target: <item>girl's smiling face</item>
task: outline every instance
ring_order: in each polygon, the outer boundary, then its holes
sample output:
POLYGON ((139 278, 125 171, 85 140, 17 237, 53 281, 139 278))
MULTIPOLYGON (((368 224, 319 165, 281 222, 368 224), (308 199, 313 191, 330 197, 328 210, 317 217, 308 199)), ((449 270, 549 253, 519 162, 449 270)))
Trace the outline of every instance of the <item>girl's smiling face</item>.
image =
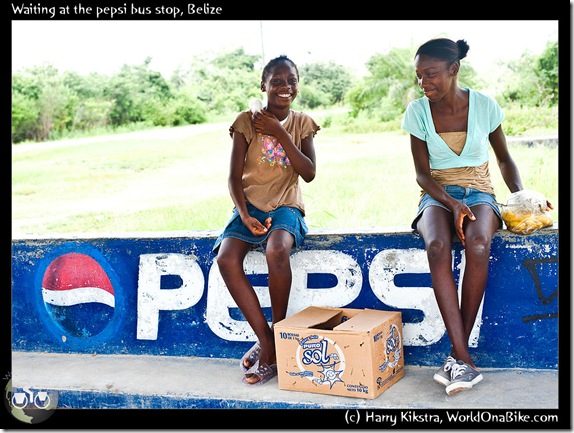
POLYGON ((296 97, 298 93, 298 86, 299 82, 297 70, 290 62, 282 62, 274 67, 263 83, 262 81, 262 90, 267 93, 268 108, 272 107, 281 108, 288 108, 296 97))

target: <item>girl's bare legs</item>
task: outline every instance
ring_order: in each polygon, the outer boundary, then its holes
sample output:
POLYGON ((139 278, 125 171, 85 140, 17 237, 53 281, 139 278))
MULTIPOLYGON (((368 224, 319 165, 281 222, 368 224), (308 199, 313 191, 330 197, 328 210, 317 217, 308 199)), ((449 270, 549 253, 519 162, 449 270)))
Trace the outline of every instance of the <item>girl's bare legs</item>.
POLYGON ((452 213, 438 206, 430 206, 424 212, 417 225, 417 229, 423 238, 425 243, 431 276, 432 285, 440 312, 453 348, 452 355, 456 358, 473 365, 468 352, 468 338, 465 333, 458 297, 457 289, 452 268, 452 242, 454 234, 452 213))
POLYGON ((452 354, 457 360, 461 360, 476 369, 468 350, 468 342, 484 292, 488 275, 488 270, 491 240, 498 226, 498 220, 490 207, 486 205, 479 205, 472 208, 476 221, 465 220, 465 233, 466 237, 465 248, 466 263, 462 289, 461 302, 459 307, 458 296, 452 268, 452 241, 453 237, 452 220, 452 214, 441 207, 433 206, 426 209, 418 223, 417 229, 425 241, 431 274, 431 279, 438 306, 453 347, 452 354))
POLYGON ((491 245, 493 236, 499 226, 499 220, 491 208, 487 205, 478 205, 471 208, 476 217, 476 221, 468 221, 467 225, 465 229, 466 241, 465 254, 466 262, 461 292, 461 313, 467 342, 470 335, 485 291, 488 275, 489 264, 491 245))
MULTIPOLYGON (((256 293, 245 274, 243 264, 246 255, 251 250, 251 245, 235 238, 225 238, 222 243, 217 258, 218 267, 232 297, 254 331, 261 346, 260 363, 276 364, 276 356, 273 331, 266 319, 256 293)), ((286 314, 292 279, 289 256, 294 241, 292 235, 284 230, 274 230, 269 235, 267 242, 266 251, 269 279, 269 287, 272 310, 272 324, 285 318, 286 314)), ((257 381, 257 377, 253 377, 253 383, 257 381)), ((250 382, 250 376, 245 379, 250 382)))
MULTIPOLYGON (((268 238, 266 249, 266 257, 268 268, 268 284, 271 302, 272 314, 272 325, 285 318, 286 316, 292 280, 292 272, 290 262, 290 254, 294 241, 293 235, 285 230, 279 229, 271 232, 268 238)), ((260 358, 261 361, 270 365, 276 363, 276 356, 273 331, 269 328, 269 332, 266 336, 266 342, 260 340, 262 348, 260 358)))
POLYGON ((251 249, 252 245, 232 237, 223 239, 216 259, 220 273, 232 297, 253 330, 260 342, 268 338, 267 333, 269 327, 254 289, 247 277, 244 270, 244 260, 247 254, 251 249))

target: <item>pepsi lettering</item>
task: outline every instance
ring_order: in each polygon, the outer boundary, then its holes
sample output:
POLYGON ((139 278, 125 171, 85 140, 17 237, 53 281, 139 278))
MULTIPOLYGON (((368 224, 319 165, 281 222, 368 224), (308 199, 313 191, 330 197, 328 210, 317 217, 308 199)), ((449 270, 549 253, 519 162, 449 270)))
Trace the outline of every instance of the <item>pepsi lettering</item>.
MULTIPOLYGON (((168 254, 145 254, 140 256, 138 287, 137 339, 157 340, 160 311, 179 310, 195 306, 204 294, 205 277, 194 256, 172 253, 168 254), (177 275, 181 277, 181 286, 165 290, 161 284, 162 276, 177 275)), ((371 289, 376 298, 389 307, 422 311, 424 318, 416 323, 404 323, 403 328, 404 345, 425 346, 437 342, 446 333, 431 287, 409 287, 396 285, 396 276, 402 274, 424 274, 429 272, 425 251, 414 249, 387 249, 376 254, 372 261, 368 275, 371 289)), ((351 304, 359 295, 363 284, 363 275, 360 267, 353 257, 338 250, 297 251, 291 256, 293 276, 288 316, 311 305, 339 307, 351 304), (327 274, 333 276, 334 285, 318 290, 307 287, 310 274, 327 274)), ((253 341, 257 338, 246 321, 237 319, 230 311, 237 308, 221 277, 216 261, 212 261, 207 280, 207 301, 205 319, 207 325, 214 334, 228 341, 253 341)), ((245 258, 244 265, 247 275, 267 275, 265 253, 258 251, 250 251, 245 258)), ((270 307, 268 287, 253 285, 263 307, 270 307)), ((481 321, 477 319, 470 341, 471 347, 476 347, 481 321)), ((460 267, 463 274, 465 262, 463 255, 460 267)))
MULTIPOLYGON (((137 340, 156 340, 161 332, 160 313, 204 307, 198 303, 205 297, 204 323, 214 335, 228 341, 254 341, 256 337, 247 322, 236 313, 237 307, 224 283, 215 260, 208 263, 207 275, 194 254, 170 253, 139 254, 137 277, 137 318, 135 333, 137 340)), ((121 314, 126 302, 132 302, 118 289, 121 285, 113 268, 97 250, 88 248, 87 253, 69 250, 50 261, 42 276, 41 298, 49 316, 58 328, 57 335, 81 339, 96 337, 103 341, 117 326, 121 326, 121 314)), ((368 269, 369 289, 382 304, 393 308, 422 311, 422 320, 403 325, 403 345, 426 346, 439 341, 446 332, 434 296, 432 287, 397 285, 397 275, 429 274, 426 251, 417 249, 386 249, 375 254, 368 269)), ((293 275, 288 316, 313 305, 340 307, 352 304, 359 296, 363 287, 363 271, 352 255, 336 250, 300 250, 291 256, 293 275), (322 275, 327 286, 318 288, 310 282, 314 274, 322 275)), ((249 251, 243 264, 248 275, 255 277, 254 287, 263 308, 270 307, 269 291, 266 286, 267 270, 265 255, 262 251, 249 251)), ((304 355, 306 362, 327 362, 326 341, 319 346, 308 346, 304 355)), ((481 310, 470 339, 470 347, 476 347, 481 325, 481 310)), ((465 260, 462 255, 459 272, 464 273, 465 260)), ((291 340, 297 336, 285 336, 291 340)))

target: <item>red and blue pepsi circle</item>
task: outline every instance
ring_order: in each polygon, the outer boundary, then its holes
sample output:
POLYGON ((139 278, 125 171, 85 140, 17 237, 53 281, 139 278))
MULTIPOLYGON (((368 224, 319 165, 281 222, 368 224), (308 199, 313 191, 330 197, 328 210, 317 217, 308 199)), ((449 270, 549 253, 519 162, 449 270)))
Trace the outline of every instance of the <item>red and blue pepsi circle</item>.
POLYGON ((42 275, 40 291, 42 301, 52 329, 63 343, 87 342, 96 338, 106 338, 110 333, 109 328, 117 321, 118 293, 114 285, 115 274, 101 255, 94 251, 87 251, 76 250, 62 253, 51 260, 42 275))

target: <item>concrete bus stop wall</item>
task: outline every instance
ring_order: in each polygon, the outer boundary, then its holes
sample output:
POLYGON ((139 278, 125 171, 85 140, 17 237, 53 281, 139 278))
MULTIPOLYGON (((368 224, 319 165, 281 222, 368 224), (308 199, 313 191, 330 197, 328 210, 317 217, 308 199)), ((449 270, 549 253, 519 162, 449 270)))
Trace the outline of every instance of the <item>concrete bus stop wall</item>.
MULTIPOLYGON (((101 354, 133 354, 227 358, 240 358, 256 338, 230 296, 220 276, 211 248, 218 233, 206 232, 179 232, 93 237, 24 238, 12 240, 12 351, 101 354)), ((405 365, 439 366, 450 349, 450 344, 434 298, 423 240, 406 228, 387 231, 324 232, 311 230, 303 246, 292 254, 293 280, 289 316, 310 305, 391 310, 402 312, 405 365)), ((471 339, 471 350, 482 367, 558 369, 558 229, 556 225, 529 235, 516 235, 502 229, 495 235, 491 251, 491 262, 486 292, 471 339)), ((262 249, 255 249, 246 257, 245 268, 270 319, 265 258, 262 249)), ((465 264, 463 247, 456 241, 453 247, 453 269, 459 286, 465 264)))

